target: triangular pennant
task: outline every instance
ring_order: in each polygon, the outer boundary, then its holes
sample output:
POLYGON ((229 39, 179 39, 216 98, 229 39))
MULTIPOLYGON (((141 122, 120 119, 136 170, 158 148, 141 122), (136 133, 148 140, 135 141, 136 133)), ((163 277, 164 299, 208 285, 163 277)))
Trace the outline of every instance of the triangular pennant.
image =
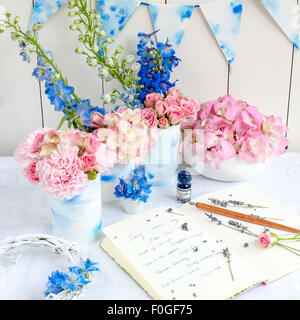
POLYGON ((295 27, 293 27, 293 20, 294 16, 293 9, 296 5, 294 0, 260 0, 260 1, 266 9, 289 39, 296 48, 299 49, 299 35, 295 27))
POLYGON ((168 39, 170 43, 176 51, 181 43, 189 21, 193 12, 194 6, 190 5, 156 5, 150 4, 149 6, 155 30, 160 30, 157 34, 157 40, 160 42, 164 42, 168 39))
POLYGON ((240 27, 243 8, 243 0, 218 0, 210 2, 200 5, 200 7, 213 33, 229 64, 230 64, 234 61, 236 57, 238 37, 240 31, 240 27))
POLYGON ((30 25, 30 29, 32 29, 33 25, 38 22, 42 23, 43 24, 53 15, 68 1, 66 0, 35 0, 32 16, 30 25))
POLYGON ((97 8, 103 22, 103 29, 107 32, 108 36, 117 37, 118 35, 123 29, 129 20, 135 12, 140 3, 139 1, 135 0, 97 0, 97 8))

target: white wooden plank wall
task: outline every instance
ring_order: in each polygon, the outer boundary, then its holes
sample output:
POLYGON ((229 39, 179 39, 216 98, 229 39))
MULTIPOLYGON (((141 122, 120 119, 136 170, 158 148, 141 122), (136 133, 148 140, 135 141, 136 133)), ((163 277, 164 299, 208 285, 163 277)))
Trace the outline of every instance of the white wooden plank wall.
MULTIPOLYGON (((228 92, 238 99, 245 99, 250 103, 256 105, 266 114, 280 115, 289 127, 290 151, 300 151, 300 52, 296 51, 258 0, 245 0, 244 10, 239 41, 239 52, 234 67, 229 70, 225 59, 200 10, 195 9, 181 46, 176 54, 184 60, 172 77, 180 80, 178 84, 184 93, 202 102, 216 98, 228 92)), ((12 155, 14 149, 24 136, 40 126, 57 127, 61 114, 53 110, 38 83, 31 75, 34 65, 24 63, 19 55, 19 50, 16 44, 11 41, 7 33, 0 36, 0 156, 12 155)), ((100 98, 103 91, 109 90, 115 83, 102 83, 95 71, 86 64, 83 57, 75 55, 74 48, 78 45, 76 33, 70 31, 68 27, 72 20, 67 15, 68 9, 64 7, 48 21, 40 35, 42 46, 54 52, 56 61, 71 84, 82 97, 91 99, 94 105, 101 105, 100 98)), ((119 37, 115 45, 124 44, 128 53, 136 53, 137 31, 151 32, 153 28, 148 7, 140 6, 119 37)), ((33 0, 0 0, 0 4, 4 6, 15 15, 20 15, 24 26, 29 24, 33 4, 33 0)), ((180 0, 149 0, 145 2, 168 4, 200 4, 211 0, 188 1, 180 0)), ((293 3, 297 4, 297 0, 285 0, 293 3)))

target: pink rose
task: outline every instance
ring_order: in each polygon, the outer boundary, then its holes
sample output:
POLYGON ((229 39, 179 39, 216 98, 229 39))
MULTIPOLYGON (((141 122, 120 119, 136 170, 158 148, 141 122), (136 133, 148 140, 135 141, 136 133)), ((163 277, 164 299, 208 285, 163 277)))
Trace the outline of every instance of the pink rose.
POLYGON ((82 161, 79 159, 78 154, 79 148, 67 146, 69 147, 58 146, 58 150, 54 150, 51 154, 40 162, 39 167, 40 179, 43 183, 44 190, 59 199, 71 199, 82 192, 88 181, 88 176, 82 171, 82 161))
POLYGON ((169 123, 168 119, 164 117, 163 117, 159 119, 159 127, 165 129, 169 127, 170 126, 169 123))
POLYGON ((144 103, 147 108, 153 108, 157 101, 159 101, 163 99, 163 98, 160 94, 156 93, 151 93, 146 96, 146 99, 144 103))
POLYGON ((199 106, 196 102, 196 101, 191 100, 187 99, 182 99, 180 103, 181 106, 184 111, 186 118, 196 119, 197 113, 199 106))
POLYGON ((159 100, 161 101, 157 101, 155 105, 155 110, 157 113, 158 117, 161 117, 165 115, 167 111, 168 107, 168 104, 166 102, 159 100))
POLYGON ((273 242, 274 242, 271 236, 271 233, 269 232, 263 232, 265 233, 261 233, 258 238, 259 244, 264 247, 271 247, 273 242))
POLYGON ((172 96, 179 97, 182 95, 180 90, 174 87, 170 88, 167 95, 170 96, 168 95, 172 96))
POLYGON ((179 97, 175 96, 172 96, 170 95, 165 98, 165 102, 166 102, 168 106, 177 105, 181 104, 180 103, 180 101, 179 97))
POLYGON ((81 159, 83 168, 82 166, 82 168, 84 172, 87 172, 93 170, 97 170, 98 164, 97 160, 96 155, 90 152, 86 152, 82 155, 81 159))
POLYGON ((153 128, 153 127, 157 126, 158 122, 156 113, 154 109, 150 108, 143 108, 141 112, 142 112, 141 114, 142 120, 146 122, 149 127, 149 128, 153 128))
POLYGON ((35 185, 39 183, 40 181, 40 180, 38 176, 37 169, 37 161, 33 161, 24 171, 24 173, 27 178, 31 183, 35 185))
POLYGON ((169 107, 167 113, 168 117, 170 120, 172 125, 176 125, 178 124, 185 119, 185 114, 183 110, 180 106, 179 106, 174 105, 169 107))

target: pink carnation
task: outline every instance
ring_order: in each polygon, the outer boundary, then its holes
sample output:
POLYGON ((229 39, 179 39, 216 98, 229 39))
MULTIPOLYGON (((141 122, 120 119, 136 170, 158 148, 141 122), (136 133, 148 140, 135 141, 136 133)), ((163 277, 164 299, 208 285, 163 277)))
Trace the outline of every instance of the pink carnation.
POLYGON ((41 161, 39 167, 40 177, 43 182, 44 190, 59 199, 72 199, 76 195, 80 194, 83 190, 88 181, 88 177, 82 170, 83 166, 78 154, 78 147, 65 147, 59 146, 57 151, 53 151, 50 155, 41 161))

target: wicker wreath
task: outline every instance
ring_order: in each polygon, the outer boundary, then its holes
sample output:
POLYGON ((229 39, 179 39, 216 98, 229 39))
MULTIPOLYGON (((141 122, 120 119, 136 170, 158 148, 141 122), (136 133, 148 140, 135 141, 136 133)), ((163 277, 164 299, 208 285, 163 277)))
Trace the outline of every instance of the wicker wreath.
POLYGON ((48 279, 46 286, 45 297, 46 300, 67 300, 78 299, 91 281, 94 272, 100 270, 95 266, 99 263, 92 262, 89 258, 86 258, 79 246, 75 243, 64 240, 50 235, 31 234, 7 238, 0 243, 0 257, 4 256, 16 264, 17 256, 15 249, 26 246, 35 247, 45 246, 51 249, 57 254, 66 257, 69 262, 74 266, 68 268, 68 273, 57 271, 52 272, 48 279))

